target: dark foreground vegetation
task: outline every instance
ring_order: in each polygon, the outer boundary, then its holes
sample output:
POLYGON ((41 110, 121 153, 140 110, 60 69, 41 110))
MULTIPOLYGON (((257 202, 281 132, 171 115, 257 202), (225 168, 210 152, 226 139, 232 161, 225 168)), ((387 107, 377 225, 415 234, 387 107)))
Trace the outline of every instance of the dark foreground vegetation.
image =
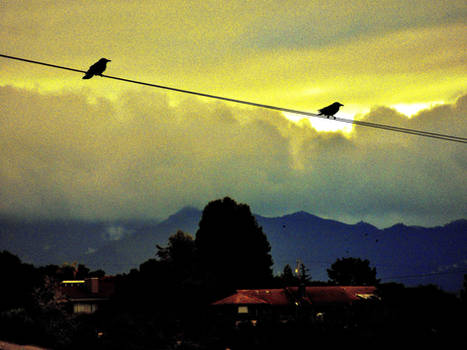
POLYGON ((467 324, 467 279, 460 297, 445 292, 431 285, 408 288, 400 284, 380 284, 368 261, 355 258, 339 259, 328 270, 329 282, 315 282, 302 264, 298 277, 288 265, 280 276, 273 276, 269 242, 246 205, 226 198, 209 203, 205 208, 195 238, 180 231, 171 236, 167 245, 155 247, 155 257, 141 264, 139 268, 115 277, 116 287, 115 294, 93 314, 72 314, 69 303, 58 298, 56 291, 61 281, 104 276, 104 271, 91 271, 83 265, 71 265, 35 267, 21 262, 19 258, 6 251, 0 252, 1 297, 0 302, 0 339, 21 344, 35 344, 54 349, 293 349, 323 345, 354 345, 362 347, 388 345, 436 345, 445 347, 449 344, 467 345, 465 332, 467 324), (227 315, 221 315, 211 304, 239 289, 258 288, 280 288, 291 286, 320 284, 376 285, 379 299, 362 308, 335 309, 333 318, 319 320, 309 317, 308 310, 298 308, 287 322, 259 319, 255 326, 247 322, 234 324, 227 315))

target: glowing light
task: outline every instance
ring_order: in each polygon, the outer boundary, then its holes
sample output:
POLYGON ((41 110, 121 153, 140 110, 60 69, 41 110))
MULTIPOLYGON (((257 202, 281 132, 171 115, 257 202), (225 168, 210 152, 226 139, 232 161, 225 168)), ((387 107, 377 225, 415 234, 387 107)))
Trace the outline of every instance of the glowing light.
POLYGON ((415 115, 422 110, 428 109, 432 108, 437 105, 443 104, 446 102, 442 101, 432 101, 434 102, 422 103, 417 103, 403 104, 403 103, 391 105, 390 107, 395 109, 396 110, 400 113, 405 115, 409 117, 411 117, 415 115))
MULTIPOLYGON (((309 117, 302 115, 284 112, 283 111, 284 116, 288 119, 294 122, 299 124, 303 122, 303 120, 307 120, 314 129, 318 131, 329 132, 342 131, 349 134, 352 130, 352 125, 338 122, 332 120, 328 120, 320 118, 309 117)), ((349 115, 344 113, 339 113, 339 117, 347 119, 353 120, 353 115, 349 115)))

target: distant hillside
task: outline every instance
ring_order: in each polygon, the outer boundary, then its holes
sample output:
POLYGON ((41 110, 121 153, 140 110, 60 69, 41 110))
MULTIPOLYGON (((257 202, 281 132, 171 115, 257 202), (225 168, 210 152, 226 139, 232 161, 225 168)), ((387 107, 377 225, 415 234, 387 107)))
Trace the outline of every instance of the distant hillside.
POLYGON ((398 224, 382 230, 363 222, 352 225, 324 219, 302 212, 277 218, 268 218, 258 217, 258 221, 268 235, 272 248, 276 272, 286 264, 293 265, 298 258, 309 268, 312 279, 327 281, 327 269, 337 258, 348 257, 358 257, 369 260, 372 266, 376 267, 378 275, 383 281, 397 281, 407 285, 430 284, 437 284, 450 291, 457 291, 462 288, 463 272, 447 273, 454 271, 462 271, 467 274, 467 220, 461 220, 439 227, 428 228, 398 224))
MULTIPOLYGON (((385 281, 396 281, 409 285, 434 283, 449 291, 458 291, 462 286, 463 272, 447 273, 453 271, 467 271, 467 220, 459 220, 443 226, 428 228, 398 224, 382 230, 363 222, 352 225, 321 218, 305 212, 298 212, 293 214, 272 218, 256 216, 271 245, 275 273, 280 273, 285 264, 295 265, 297 258, 305 264, 314 280, 327 280, 326 270, 339 257, 358 257, 369 260, 372 266, 376 266, 378 277, 385 281)), ((103 269, 110 274, 127 272, 155 255, 156 244, 165 245, 169 236, 180 229, 195 236, 201 216, 201 210, 187 207, 161 222, 145 221, 92 222, 73 221, 33 222, 20 222, 13 220, 0 219, 0 250, 8 250, 17 255, 24 261, 39 265, 77 261, 93 269, 103 269)))
POLYGON ((108 273, 113 274, 127 272, 132 268, 137 268, 143 262, 150 258, 154 258, 157 250, 156 243, 163 246, 167 244, 169 236, 181 230, 194 236, 202 213, 197 209, 188 207, 181 210, 167 219, 155 225, 147 225, 132 234, 125 237, 119 240, 108 242, 91 254, 78 255, 77 259, 94 268, 101 268, 108 273))

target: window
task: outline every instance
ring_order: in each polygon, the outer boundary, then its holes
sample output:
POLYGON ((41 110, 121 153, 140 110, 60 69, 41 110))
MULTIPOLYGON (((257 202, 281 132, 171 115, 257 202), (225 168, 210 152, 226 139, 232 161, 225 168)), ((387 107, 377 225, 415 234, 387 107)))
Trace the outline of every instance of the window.
POLYGON ((240 314, 244 314, 248 313, 248 306, 239 306, 238 309, 238 313, 240 314))
POLYGON ((97 306, 96 304, 88 303, 75 303, 73 309, 74 313, 92 313, 96 311, 97 310, 97 306))

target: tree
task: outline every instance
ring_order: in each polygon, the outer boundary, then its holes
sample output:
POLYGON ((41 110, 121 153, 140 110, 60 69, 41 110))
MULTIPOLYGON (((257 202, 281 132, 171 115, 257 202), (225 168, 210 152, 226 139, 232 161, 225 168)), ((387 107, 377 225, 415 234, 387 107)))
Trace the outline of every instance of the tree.
POLYGON ((463 288, 460 292, 460 298, 464 305, 467 305, 467 274, 464 274, 463 287, 463 288))
POLYGON ((380 280, 376 278, 376 268, 370 268, 368 259, 362 260, 359 258, 351 258, 346 258, 338 259, 332 264, 330 269, 327 269, 328 277, 332 283, 340 285, 373 285, 378 284, 380 280))
POLYGON ((31 296, 34 289, 42 283, 41 277, 37 270, 33 265, 27 264, 22 262, 19 257, 7 251, 2 251, 0 254, 0 281, 2 281, 0 304, 0 312, 6 310, 27 307, 31 305, 33 301, 31 296))
POLYGON ((178 230, 176 234, 170 235, 167 247, 157 246, 158 251, 156 255, 159 259, 158 261, 163 264, 176 281, 181 282, 186 279, 192 277, 195 261, 195 256, 196 248, 194 240, 192 236, 180 230, 178 230))
POLYGON ((90 271, 90 269, 84 265, 75 263, 71 264, 65 263, 60 266, 51 264, 49 265, 39 267, 38 270, 42 276, 46 276, 55 280, 59 282, 65 280, 71 280, 76 279, 80 280, 91 277, 105 277, 105 271, 101 269, 94 271, 90 271))
POLYGON ((281 283, 284 287, 291 286, 295 286, 299 284, 299 279, 295 276, 291 267, 288 263, 287 265, 284 266, 282 274, 280 276, 281 283))
POLYGON ((272 279, 272 258, 270 254, 271 247, 265 235, 252 214, 248 205, 244 204, 237 204, 232 198, 226 197, 224 199, 212 201, 204 208, 195 241, 201 269, 206 286, 210 289, 217 290, 218 294, 229 292, 241 288, 252 288, 265 287, 272 279))
POLYGON ((120 277, 114 301, 117 306, 112 309, 119 313, 117 318, 112 317, 112 321, 119 321, 112 335, 125 342, 122 348, 137 348, 129 345, 133 342, 151 343, 148 347, 165 348, 169 346, 158 344, 162 339, 173 339, 183 326, 190 324, 200 324, 201 306, 205 307, 202 291, 194 277, 195 254, 196 249, 193 237, 180 230, 169 237, 167 245, 157 245, 156 257, 145 261, 139 266, 139 270, 134 269, 128 274, 120 277))
POLYGON ((89 276, 90 270, 89 268, 82 264, 79 264, 76 269, 75 272, 75 278, 78 279, 83 279, 89 276))
POLYGON ((4 250, 0 255, 0 280, 6 284, 2 288, 2 298, 0 298, 0 338, 22 343, 34 343, 56 348, 68 348, 70 337, 73 331, 74 324, 72 318, 65 311, 65 304, 59 301, 57 293, 57 281, 43 273, 54 270, 49 267, 38 269, 32 265, 24 263, 16 256, 4 250))
POLYGON ((196 249, 194 240, 191 235, 187 234, 180 230, 178 230, 177 233, 170 236, 168 246, 164 247, 157 245, 158 251, 155 255, 162 261, 168 261, 173 262, 177 264, 182 264, 187 261, 189 261, 193 258, 195 250, 196 249))
POLYGON ((311 277, 308 273, 309 270, 306 267, 303 263, 300 263, 299 272, 299 281, 301 285, 305 285, 305 286, 310 284, 311 277))

